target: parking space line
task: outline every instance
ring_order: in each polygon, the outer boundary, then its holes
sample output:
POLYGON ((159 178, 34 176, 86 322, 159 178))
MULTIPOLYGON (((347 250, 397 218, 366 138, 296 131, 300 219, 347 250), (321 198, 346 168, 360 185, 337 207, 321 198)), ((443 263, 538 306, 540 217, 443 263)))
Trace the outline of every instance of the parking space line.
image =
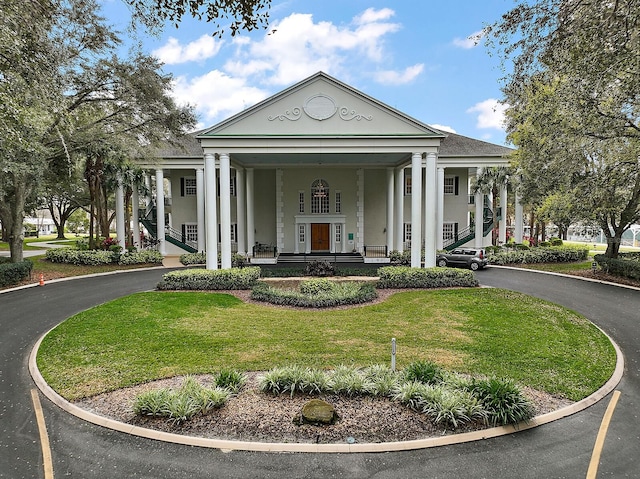
POLYGON ((51 450, 43 412, 40 400, 36 389, 32 389, 31 392, 32 400, 34 407, 39 433, 43 457, 44 475, 45 479, 53 479, 54 477, 51 450))
POLYGON ((594 447, 586 478, 589 479, 595 479, 596 477, 602 451, 610 422, 620 395, 620 391, 614 391, 611 399, 603 417, 594 447))

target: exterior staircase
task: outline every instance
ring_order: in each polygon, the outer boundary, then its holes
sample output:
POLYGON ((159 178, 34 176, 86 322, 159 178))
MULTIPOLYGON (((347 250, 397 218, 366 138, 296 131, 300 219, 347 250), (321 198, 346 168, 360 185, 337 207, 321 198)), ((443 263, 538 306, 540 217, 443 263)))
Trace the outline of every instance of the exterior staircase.
POLYGON ((364 259, 360 254, 352 253, 320 253, 302 254, 282 253, 278 255, 278 264, 295 263, 306 263, 314 261, 325 261, 331 263, 351 263, 353 264, 364 263, 364 259))
MULTIPOLYGON (((450 251, 474 239, 475 237, 475 225, 473 224, 459 231, 455 237, 444 241, 443 246, 446 251, 450 251)), ((483 237, 490 233, 494 227, 493 216, 493 212, 489 206, 485 196, 485 204, 483 210, 483 237)), ((502 214, 500 209, 498 209, 497 220, 502 219, 502 214)))
MULTIPOLYGON (((183 233, 165 225, 165 240, 170 243, 182 249, 187 252, 192 253, 198 252, 197 243, 185 239, 183 233)), ((148 210, 140 209, 139 212, 140 223, 145 227, 153 239, 157 241, 157 217, 155 205, 152 205, 148 210)))

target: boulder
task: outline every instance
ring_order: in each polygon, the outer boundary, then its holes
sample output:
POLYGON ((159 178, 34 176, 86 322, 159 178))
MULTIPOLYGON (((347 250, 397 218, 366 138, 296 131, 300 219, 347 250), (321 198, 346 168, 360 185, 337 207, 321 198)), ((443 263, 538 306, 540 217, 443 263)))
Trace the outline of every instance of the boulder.
POLYGON ((298 419, 300 424, 308 423, 311 424, 332 424, 337 418, 334 406, 327 402, 319 399, 313 399, 304 404, 298 419))

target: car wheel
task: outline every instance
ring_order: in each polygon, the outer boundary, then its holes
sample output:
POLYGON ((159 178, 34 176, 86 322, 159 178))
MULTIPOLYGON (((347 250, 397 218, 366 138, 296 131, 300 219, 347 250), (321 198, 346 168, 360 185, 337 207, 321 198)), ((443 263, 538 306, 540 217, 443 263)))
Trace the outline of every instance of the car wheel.
POLYGON ((447 262, 446 259, 439 259, 437 263, 438 266, 441 267, 445 267, 447 266, 447 262))
POLYGON ((474 271, 477 271, 479 268, 479 264, 476 262, 471 262, 470 265, 470 269, 474 271))

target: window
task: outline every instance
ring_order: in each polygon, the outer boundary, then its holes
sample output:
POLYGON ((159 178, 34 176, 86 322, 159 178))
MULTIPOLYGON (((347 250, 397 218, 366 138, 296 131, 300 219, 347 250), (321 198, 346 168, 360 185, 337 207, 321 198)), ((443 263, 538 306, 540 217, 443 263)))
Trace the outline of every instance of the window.
POLYGON ((299 213, 304 214, 305 210, 305 202, 304 191, 300 191, 299 194, 299 213))
POLYGON ((408 176, 405 171, 404 186, 404 196, 408 196, 412 194, 412 180, 411 176, 408 176))
POLYGON ((335 213, 341 213, 341 192, 339 191, 338 190, 335 194, 335 213))
POLYGON ((444 195, 458 195, 459 185, 459 177, 456 176, 444 177, 444 195))
MULTIPOLYGON (((231 242, 233 243, 237 243, 237 224, 231 224, 230 229, 231 242)), ((221 243, 221 225, 222 224, 218 223, 218 243, 221 243)))
POLYGON ((181 196, 196 196, 197 192, 197 186, 195 177, 181 177, 180 180, 181 196))
POLYGON ((404 242, 409 242, 411 241, 412 229, 412 224, 410 223, 404 223, 404 242))
POLYGON ((452 222, 447 222, 443 223, 443 240, 454 240, 455 242, 458 231, 458 223, 452 222))
POLYGON ((336 224, 335 227, 335 243, 341 243, 342 231, 342 225, 340 224, 336 224))
POLYGON ((306 241, 305 232, 306 234, 306 228, 304 224, 300 224, 298 227, 298 236, 299 234, 298 242, 301 243, 305 243, 306 241))
POLYGON ((197 224, 183 224, 183 232, 184 242, 198 242, 198 231, 197 224))
POLYGON ((311 188, 311 210, 312 214, 329 214, 329 190, 328 183, 321 179, 320 179, 313 182, 311 188))
POLYGON ((236 176, 232 176, 230 179, 230 196, 237 196, 237 183, 236 176))

